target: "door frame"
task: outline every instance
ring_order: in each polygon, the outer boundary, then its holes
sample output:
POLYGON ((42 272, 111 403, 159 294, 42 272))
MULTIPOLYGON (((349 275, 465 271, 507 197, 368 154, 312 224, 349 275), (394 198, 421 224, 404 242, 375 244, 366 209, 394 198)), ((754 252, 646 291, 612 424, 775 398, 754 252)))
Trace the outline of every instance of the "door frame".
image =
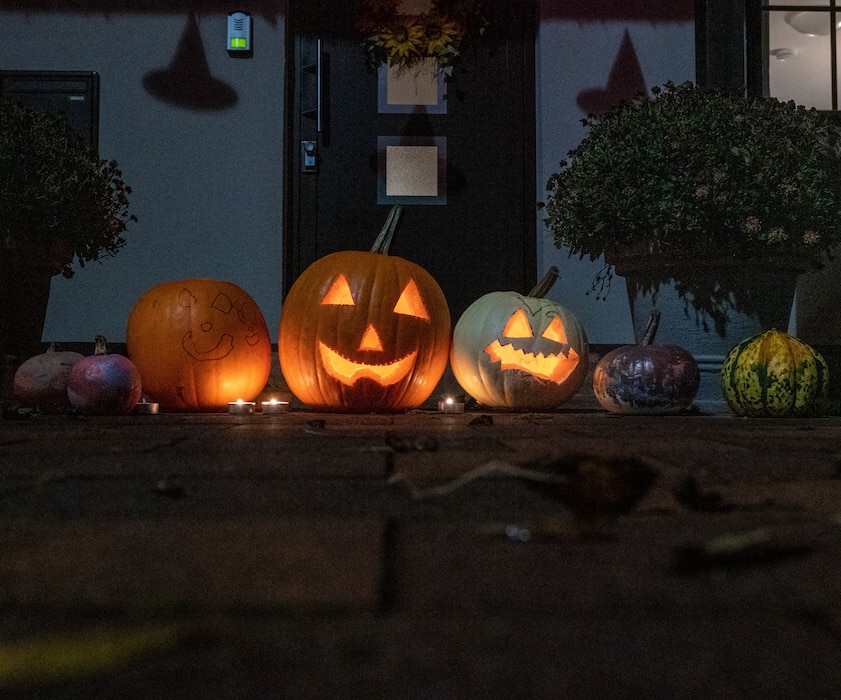
MULTIPOLYGON (((523 233, 523 290, 529 290, 537 280, 537 222, 538 218, 537 163, 536 46, 538 19, 538 0, 515 0, 522 6, 522 15, 529 26, 506 28, 509 42, 515 42, 521 55, 524 79, 522 84, 523 96, 522 127, 530 136, 524 140, 521 178, 523 210, 521 225, 523 233)), ((285 86, 283 123, 285 136, 284 143, 285 153, 282 249, 283 259, 283 291, 284 297, 300 272, 296 260, 297 248, 294 238, 296 217, 300 217, 298 176, 301 166, 301 155, 295 127, 295 112, 300 108, 296 59, 297 48, 293 2, 286 0, 286 29, 284 79, 285 86)))

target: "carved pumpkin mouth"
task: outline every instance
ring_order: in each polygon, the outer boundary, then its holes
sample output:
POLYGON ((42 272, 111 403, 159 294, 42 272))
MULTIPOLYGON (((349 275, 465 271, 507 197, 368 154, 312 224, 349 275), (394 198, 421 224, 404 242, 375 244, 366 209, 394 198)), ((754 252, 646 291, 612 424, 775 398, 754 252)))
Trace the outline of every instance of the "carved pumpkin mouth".
POLYGON ((489 356, 491 362, 501 362, 500 370, 520 370, 539 378, 561 384, 568 378, 579 364, 580 356, 571 346, 566 356, 562 353, 550 354, 527 352, 510 344, 502 345, 499 340, 495 340, 484 349, 489 356))
POLYGON ((345 357, 322 342, 319 342, 319 350, 322 363, 328 375, 346 385, 351 386, 359 379, 368 378, 383 386, 390 386, 400 381, 412 371, 417 355, 416 350, 403 357, 390 363, 378 364, 359 363, 345 357))

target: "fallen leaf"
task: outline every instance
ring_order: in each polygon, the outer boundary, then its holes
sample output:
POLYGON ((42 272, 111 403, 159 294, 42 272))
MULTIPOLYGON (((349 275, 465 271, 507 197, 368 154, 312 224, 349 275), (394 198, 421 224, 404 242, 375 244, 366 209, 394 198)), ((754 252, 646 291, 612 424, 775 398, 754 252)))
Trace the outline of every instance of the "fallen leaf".
POLYGON ((402 453, 416 451, 436 451, 438 448, 438 443, 435 437, 431 435, 413 435, 407 436, 390 433, 385 436, 385 443, 394 451, 402 453))
POLYGON ((122 629, 95 629, 73 633, 49 635, 0 644, 0 688, 24 685, 38 685, 92 675, 114 670, 152 653, 176 647, 182 638, 181 630, 173 626, 153 626, 122 629))
POLYGON ((657 471, 645 461, 634 456, 606 456, 583 453, 545 460, 528 466, 547 475, 566 476, 567 482, 556 486, 548 481, 536 481, 537 488, 565 502, 583 519, 611 517, 632 510, 649 490, 657 476, 657 471))
POLYGON ((404 474, 398 473, 389 478, 390 483, 405 483, 414 499, 447 496, 477 479, 499 474, 522 479, 569 505, 578 516, 585 519, 608 517, 629 511, 644 496, 656 478, 657 472, 645 462, 634 457, 611 458, 581 454, 541 461, 522 467, 500 460, 492 460, 466 472, 452 481, 427 488, 419 488, 404 474))
POLYGON ((813 551, 814 547, 808 542, 799 539, 787 541, 775 536, 769 529, 761 528, 739 533, 728 533, 711 539, 703 543, 683 546, 676 549, 674 559, 674 569, 679 574, 693 574, 720 568, 733 569, 748 567, 773 565, 794 557, 804 555, 813 551))
POLYGON ((689 474, 674 488, 673 493, 680 504, 692 510, 708 512, 715 512, 732 509, 731 505, 726 503, 721 493, 715 490, 703 489, 696 478, 689 474))

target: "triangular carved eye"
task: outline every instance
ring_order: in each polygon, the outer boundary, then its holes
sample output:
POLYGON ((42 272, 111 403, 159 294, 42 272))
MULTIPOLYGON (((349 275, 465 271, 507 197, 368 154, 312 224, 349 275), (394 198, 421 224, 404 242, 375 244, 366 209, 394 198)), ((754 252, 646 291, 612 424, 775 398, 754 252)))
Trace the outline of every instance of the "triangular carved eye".
POLYGON ((555 316, 547 328, 542 335, 542 337, 568 346, 568 341, 563 323, 560 316, 555 316))
POLYGON ((321 301, 321 305, 330 305, 355 306, 348 281, 344 275, 340 275, 333 283, 321 301))
POLYGON ((533 333, 527 316, 523 309, 518 309, 511 317, 506 324, 503 330, 503 336, 511 338, 526 338, 533 337, 533 333))
POLYGON ((429 317, 428 313, 415 282, 411 279, 402 292, 394 308, 394 312, 398 314, 411 316, 429 321, 429 317))

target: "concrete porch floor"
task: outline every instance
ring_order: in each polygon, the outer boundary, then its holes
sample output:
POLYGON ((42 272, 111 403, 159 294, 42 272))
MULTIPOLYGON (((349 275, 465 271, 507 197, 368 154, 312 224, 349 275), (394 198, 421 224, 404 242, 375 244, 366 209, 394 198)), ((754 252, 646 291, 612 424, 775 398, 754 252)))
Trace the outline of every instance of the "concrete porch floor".
POLYGON ((283 415, 169 414, 115 417, 42 417, 0 421, 0 696, 14 698, 735 698, 838 698, 841 685, 841 418, 762 420, 699 414, 653 418, 608 416, 585 397, 552 414, 469 412, 455 416, 424 410, 398 415, 333 415, 298 409, 283 415), (629 459, 656 475, 639 500, 623 511, 595 517, 581 503, 628 486, 621 470, 629 459), (597 465, 585 482, 550 489, 503 471, 511 466, 574 474, 581 463, 597 465), (501 468, 445 494, 412 492, 446 484, 479 466, 501 468), (93 651, 96 634, 120 635, 100 668, 93 651), (58 637, 58 647, 77 651, 64 678, 49 644, 58 637), (28 643, 31 653, 18 672, 8 669, 28 643))

